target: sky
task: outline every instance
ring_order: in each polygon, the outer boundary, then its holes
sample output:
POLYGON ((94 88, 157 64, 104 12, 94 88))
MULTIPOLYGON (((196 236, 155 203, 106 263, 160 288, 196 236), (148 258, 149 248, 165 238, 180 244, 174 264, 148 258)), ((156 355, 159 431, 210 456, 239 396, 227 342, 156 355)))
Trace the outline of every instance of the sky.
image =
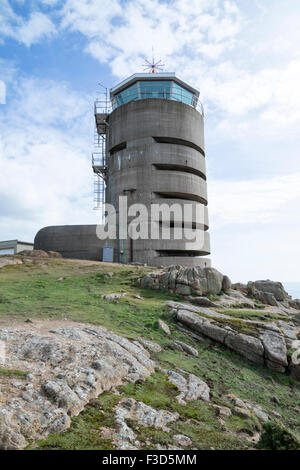
POLYGON ((97 212, 93 210, 93 176, 91 166, 94 128, 93 102, 102 90, 98 83, 110 88, 133 73, 142 72, 145 59, 151 59, 153 46, 155 56, 164 62, 164 72, 174 72, 199 90, 205 110, 205 138, 212 259, 212 265, 236 281, 267 279, 283 281, 300 281, 300 160, 299 156, 300 140, 300 4, 298 0, 0 0, 0 240, 17 239, 32 242, 36 233, 43 226, 69 224, 94 224, 98 222, 97 212))

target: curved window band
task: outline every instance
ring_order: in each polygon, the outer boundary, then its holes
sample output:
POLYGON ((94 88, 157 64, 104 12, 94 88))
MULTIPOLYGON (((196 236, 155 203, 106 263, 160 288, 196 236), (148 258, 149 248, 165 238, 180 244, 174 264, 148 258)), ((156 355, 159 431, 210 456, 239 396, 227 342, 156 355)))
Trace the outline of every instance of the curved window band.
POLYGON ((159 143, 166 143, 171 144, 182 145, 187 147, 192 148, 198 151, 199 152, 205 157, 205 153, 203 149, 192 142, 182 139, 171 137, 164 137, 152 136, 155 141, 159 143))

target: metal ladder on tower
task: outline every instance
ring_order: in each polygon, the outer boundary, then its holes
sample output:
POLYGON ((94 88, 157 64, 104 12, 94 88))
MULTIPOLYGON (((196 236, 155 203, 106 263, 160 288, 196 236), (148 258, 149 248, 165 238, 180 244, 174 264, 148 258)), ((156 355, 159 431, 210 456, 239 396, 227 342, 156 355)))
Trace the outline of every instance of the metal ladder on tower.
POLYGON ((102 222, 104 217, 105 199, 106 177, 106 141, 108 124, 106 120, 108 116, 110 105, 108 101, 107 89, 105 89, 104 99, 95 101, 95 105, 94 109, 95 119, 94 142, 94 151, 92 155, 92 166, 94 174, 94 209, 100 211, 100 215, 102 222))

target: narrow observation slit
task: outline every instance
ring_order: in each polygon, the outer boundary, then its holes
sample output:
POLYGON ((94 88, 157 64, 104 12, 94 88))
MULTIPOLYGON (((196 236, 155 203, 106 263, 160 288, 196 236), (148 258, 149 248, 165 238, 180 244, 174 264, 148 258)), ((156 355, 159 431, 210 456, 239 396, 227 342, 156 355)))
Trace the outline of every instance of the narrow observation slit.
POLYGON ((159 256, 162 257, 187 257, 204 256, 207 254, 206 252, 195 250, 156 250, 159 256))
POLYGON ((109 152, 111 155, 117 152, 118 151, 125 149, 126 149, 127 145, 127 143, 126 142, 122 142, 117 145, 113 147, 109 150, 109 152))
POLYGON ((168 171, 176 171, 186 173, 193 174, 200 177, 201 178, 206 181, 206 175, 202 172, 196 169, 186 166, 182 165, 170 164, 153 164, 153 165, 157 170, 168 171))
POLYGON ((205 157, 205 153, 203 149, 199 146, 195 144, 192 142, 182 139, 171 137, 161 137, 153 136, 153 138, 157 143, 161 143, 172 144, 180 145, 195 149, 199 152, 205 157))
POLYGON ((200 196, 192 194, 183 193, 163 192, 154 192, 154 194, 164 199, 176 199, 192 201, 198 202, 206 206, 207 206, 208 203, 206 199, 205 199, 200 196))

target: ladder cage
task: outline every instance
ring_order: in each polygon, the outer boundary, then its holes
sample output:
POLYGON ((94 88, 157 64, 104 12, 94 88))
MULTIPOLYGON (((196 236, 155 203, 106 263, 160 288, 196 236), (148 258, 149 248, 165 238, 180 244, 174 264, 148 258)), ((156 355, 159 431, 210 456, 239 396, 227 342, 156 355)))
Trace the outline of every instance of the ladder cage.
POLYGON ((92 154, 92 166, 94 174, 94 210, 100 211, 100 216, 102 223, 104 220, 105 198, 106 180, 106 142, 108 125, 106 119, 111 110, 110 100, 108 98, 108 92, 105 87, 105 92, 101 94, 100 98, 97 98, 94 104, 95 125, 94 132, 94 150, 92 154))

